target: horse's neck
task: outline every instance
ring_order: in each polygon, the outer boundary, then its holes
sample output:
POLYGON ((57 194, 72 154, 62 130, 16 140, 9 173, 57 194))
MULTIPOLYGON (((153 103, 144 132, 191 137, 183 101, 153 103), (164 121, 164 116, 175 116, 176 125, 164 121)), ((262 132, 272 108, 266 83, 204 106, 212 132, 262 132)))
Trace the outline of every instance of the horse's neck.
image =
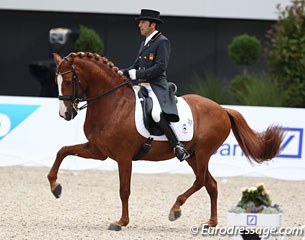
MULTIPOLYGON (((100 118, 95 121, 100 121, 104 123, 113 121, 113 119, 119 120, 119 118, 123 118, 127 116, 135 105, 134 102, 135 100, 133 90, 126 85, 125 85, 106 96, 100 98, 97 102, 90 105, 89 101, 89 106, 87 110, 87 115, 97 116, 100 118)), ((89 98, 93 98, 113 89, 122 83, 122 81, 114 79, 107 79, 107 81, 102 80, 97 78, 93 81, 90 81, 88 89, 89 89, 87 97, 89 98)))

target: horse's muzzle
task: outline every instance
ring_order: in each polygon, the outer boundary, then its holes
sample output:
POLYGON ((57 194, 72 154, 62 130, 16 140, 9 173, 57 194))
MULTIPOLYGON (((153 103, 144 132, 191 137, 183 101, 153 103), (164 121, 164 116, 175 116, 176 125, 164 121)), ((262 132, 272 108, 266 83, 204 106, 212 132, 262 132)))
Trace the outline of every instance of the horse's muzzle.
POLYGON ((72 105, 71 103, 67 109, 67 110, 64 115, 63 117, 60 113, 60 115, 61 117, 68 121, 72 120, 75 116, 76 118, 77 112, 72 105))

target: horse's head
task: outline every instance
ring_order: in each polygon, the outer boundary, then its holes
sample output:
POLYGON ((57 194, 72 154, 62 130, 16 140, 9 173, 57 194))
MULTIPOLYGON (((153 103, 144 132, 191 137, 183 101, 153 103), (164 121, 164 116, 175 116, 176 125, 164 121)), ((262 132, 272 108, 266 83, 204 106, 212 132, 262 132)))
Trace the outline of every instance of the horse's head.
POLYGON ((107 96, 118 89, 126 85, 131 85, 127 78, 118 73, 118 67, 114 66, 114 64, 106 58, 95 53, 83 52, 76 53, 70 53, 66 58, 61 58, 58 54, 54 53, 53 56, 57 65, 56 76, 56 82, 58 86, 60 104, 59 115, 68 121, 72 119, 77 115, 77 111, 84 109, 90 105, 90 106, 99 101, 104 97, 107 96), (81 102, 88 102, 80 107, 77 106, 81 102))
POLYGON ((83 98, 84 94, 84 87, 77 75, 75 68, 73 64, 75 56, 71 54, 63 59, 59 55, 55 53, 53 54, 54 60, 57 65, 56 76, 55 80, 58 86, 59 97, 60 103, 59 112, 60 116, 69 121, 74 118, 77 114, 78 107, 77 106, 79 101, 83 98))

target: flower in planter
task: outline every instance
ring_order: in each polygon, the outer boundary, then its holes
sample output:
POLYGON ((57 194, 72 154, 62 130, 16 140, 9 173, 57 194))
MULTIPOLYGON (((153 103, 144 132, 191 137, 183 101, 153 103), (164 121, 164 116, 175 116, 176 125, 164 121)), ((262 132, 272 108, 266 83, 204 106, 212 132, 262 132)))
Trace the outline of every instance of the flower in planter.
POLYGON ((260 184, 256 187, 250 187, 245 189, 242 193, 242 197, 239 203, 237 204, 243 208, 250 202, 253 202, 256 208, 262 205, 265 206, 269 207, 271 205, 271 201, 269 195, 266 190, 263 184, 260 184))
POLYGON ((236 207, 232 208, 229 212, 238 213, 269 213, 267 214, 280 213, 281 211, 278 204, 274 204, 276 205, 271 205, 272 203, 270 196, 264 185, 265 184, 259 184, 255 187, 244 188, 242 191, 242 197, 240 201, 238 203, 236 207))

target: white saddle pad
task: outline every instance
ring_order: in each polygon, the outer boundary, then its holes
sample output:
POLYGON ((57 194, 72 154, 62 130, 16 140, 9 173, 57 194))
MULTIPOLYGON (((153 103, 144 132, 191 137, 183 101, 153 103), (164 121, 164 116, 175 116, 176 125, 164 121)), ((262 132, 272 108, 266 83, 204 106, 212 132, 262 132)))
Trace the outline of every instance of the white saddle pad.
MULTIPOLYGON (((189 106, 186 102, 182 97, 178 97, 177 107, 180 120, 179 122, 171 123, 171 126, 175 132, 177 136, 179 141, 190 141, 193 137, 194 128, 193 123, 193 118, 191 110, 189 106)), ((137 130, 143 137, 148 138, 150 137, 157 141, 168 141, 167 137, 165 135, 159 136, 157 136, 151 135, 145 127, 144 123, 142 107, 138 95, 138 88, 134 86, 134 90, 136 98, 135 121, 136 126, 137 130)))

